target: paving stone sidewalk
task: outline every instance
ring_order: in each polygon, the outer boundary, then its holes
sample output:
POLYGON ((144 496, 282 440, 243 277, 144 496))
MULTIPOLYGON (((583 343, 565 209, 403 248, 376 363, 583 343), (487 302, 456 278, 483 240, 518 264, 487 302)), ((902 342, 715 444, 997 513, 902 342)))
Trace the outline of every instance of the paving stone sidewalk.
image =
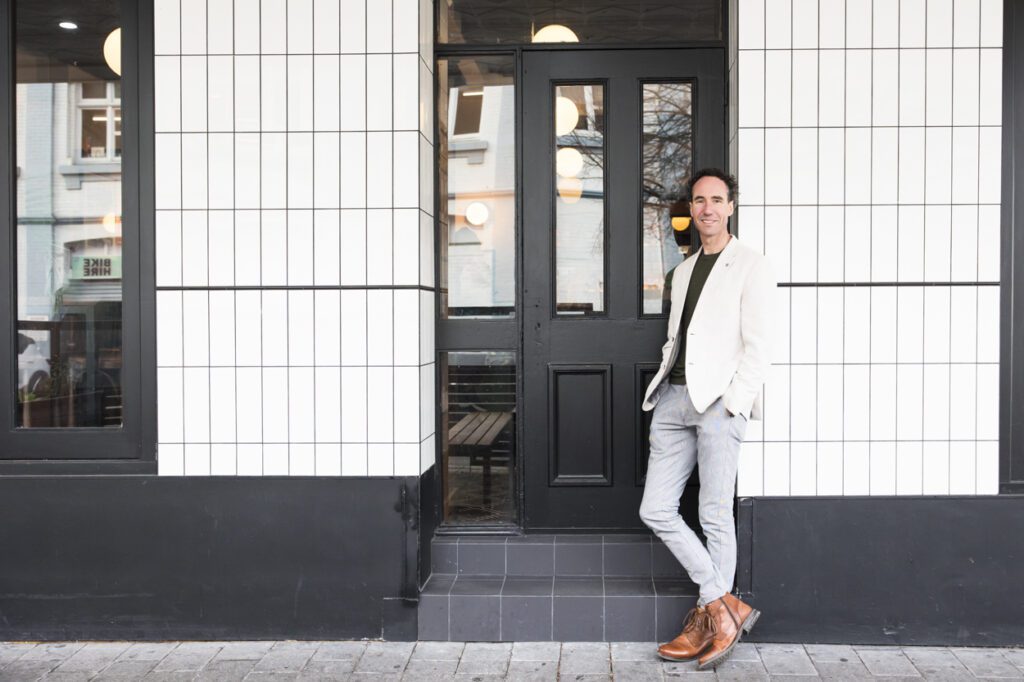
POLYGON ((653 643, 583 643, 535 642, 493 643, 344 641, 330 642, 186 642, 140 643, 118 642, 0 643, 0 681, 54 680, 71 681, 138 680, 149 681, 228 680, 421 680, 512 681, 645 682, 675 678, 710 680, 865 680, 900 677, 950 681, 1024 679, 1024 649, 862 646, 740 643, 728 661, 714 672, 697 670, 695 663, 672 663, 658 660, 653 643))

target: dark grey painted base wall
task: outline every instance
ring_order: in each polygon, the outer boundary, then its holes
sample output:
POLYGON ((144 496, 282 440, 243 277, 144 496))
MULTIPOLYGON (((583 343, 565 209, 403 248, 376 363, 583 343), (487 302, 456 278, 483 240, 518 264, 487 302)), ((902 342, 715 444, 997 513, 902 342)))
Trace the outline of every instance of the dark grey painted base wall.
POLYGON ((41 639, 134 639, 357 638, 416 639, 416 533, 419 479, 271 478, 162 478, 146 477, 0 477, 0 640, 41 639))
POLYGON ((740 575, 740 588, 753 590, 749 601, 764 612, 750 640, 818 643, 1024 645, 1024 599, 1020 596, 1024 575, 1024 495, 994 497, 878 498, 759 498, 740 501, 741 568, 747 561, 749 576, 740 575))

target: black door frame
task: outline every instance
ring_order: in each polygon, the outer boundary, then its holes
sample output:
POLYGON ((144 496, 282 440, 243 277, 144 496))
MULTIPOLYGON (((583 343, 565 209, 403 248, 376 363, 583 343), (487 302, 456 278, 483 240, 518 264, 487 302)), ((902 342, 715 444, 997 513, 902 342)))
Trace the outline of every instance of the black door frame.
MULTIPOLYGON (((630 52, 651 49, 650 45, 627 43, 617 45, 553 44, 462 45, 437 43, 435 34, 434 57, 434 104, 441 94, 436 73, 438 63, 446 58, 498 55, 511 55, 515 61, 516 191, 516 298, 514 319, 500 318, 487 320, 447 319, 441 316, 440 248, 434 250, 435 296, 435 366, 439 368, 442 353, 463 351, 510 351, 516 353, 516 414, 523 415, 523 288, 525 275, 523 253, 524 205, 522 187, 525 166, 523 141, 524 103, 522 92, 524 55, 533 52, 561 53, 566 52, 580 53, 612 51, 630 52)), ((439 407, 435 411, 435 475, 430 482, 433 492, 430 512, 438 534, 519 534, 529 530, 525 522, 525 469, 523 465, 524 421, 517 417, 515 429, 517 447, 515 455, 513 478, 516 509, 514 521, 509 524, 447 524, 443 516, 443 425, 439 407)), ((722 152, 720 164, 726 167, 728 135, 727 123, 729 94, 727 88, 728 60, 727 42, 724 33, 721 41, 682 41, 657 45, 657 50, 697 50, 713 52, 723 79, 722 127, 720 141, 722 152)), ((437 136, 439 120, 435 120, 434 140, 434 236, 439 239, 436 222, 441 200, 437 136)), ((435 403, 440 407, 446 378, 437 372, 435 384, 435 403)), ((727 3, 723 3, 723 22, 728 25, 727 3)))
POLYGON ((524 528, 534 532, 585 529, 589 531, 640 530, 638 514, 647 444, 644 413, 639 409, 644 387, 658 367, 660 346, 664 343, 666 314, 643 315, 641 288, 643 249, 639 230, 642 208, 642 112, 637 85, 647 82, 693 82, 693 168, 725 165, 727 157, 726 82, 723 51, 715 49, 651 49, 645 50, 530 54, 523 59, 524 75, 520 88, 523 101, 523 166, 535 170, 522 178, 521 192, 524 202, 521 236, 523 259, 520 374, 522 382, 520 421, 524 430, 520 452, 524 528), (589 317, 556 316, 554 312, 554 220, 551 86, 559 81, 605 83, 606 183, 612 177, 605 200, 606 315, 589 317), (563 381, 588 382, 603 393, 599 409, 609 416, 592 444, 576 446, 580 453, 603 447, 601 456, 591 458, 593 476, 559 476, 554 468, 557 421, 556 384, 563 381))

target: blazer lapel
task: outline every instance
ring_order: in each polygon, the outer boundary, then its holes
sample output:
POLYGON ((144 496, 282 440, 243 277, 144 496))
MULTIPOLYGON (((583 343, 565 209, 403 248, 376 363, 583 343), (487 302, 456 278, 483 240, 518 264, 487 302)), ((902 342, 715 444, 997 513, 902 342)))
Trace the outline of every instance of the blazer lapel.
POLYGON ((713 292, 715 283, 722 277, 728 276, 729 270, 739 253, 735 246, 737 239, 734 235, 726 245, 712 267, 696 305, 690 322, 691 326, 695 319, 699 318, 700 311, 706 307, 705 301, 707 300, 709 292, 713 292))

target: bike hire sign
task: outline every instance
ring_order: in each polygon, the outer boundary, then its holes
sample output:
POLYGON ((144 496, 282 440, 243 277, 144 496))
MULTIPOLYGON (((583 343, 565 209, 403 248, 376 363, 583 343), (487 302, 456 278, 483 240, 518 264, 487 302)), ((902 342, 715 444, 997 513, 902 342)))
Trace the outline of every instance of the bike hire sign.
POLYGON ((101 279, 122 279, 122 263, 120 254, 112 256, 72 256, 71 278, 80 280, 101 279))

